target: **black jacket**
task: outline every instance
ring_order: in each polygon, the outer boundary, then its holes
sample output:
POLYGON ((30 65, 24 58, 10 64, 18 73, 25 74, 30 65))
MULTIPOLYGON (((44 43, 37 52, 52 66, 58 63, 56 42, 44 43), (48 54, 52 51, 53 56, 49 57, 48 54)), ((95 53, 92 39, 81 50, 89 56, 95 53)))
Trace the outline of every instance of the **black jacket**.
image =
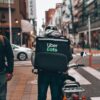
POLYGON ((0 71, 3 71, 5 68, 7 73, 12 73, 13 72, 14 62, 14 58, 12 48, 9 41, 6 37, 4 37, 4 41, 1 41, 0 39, 0 71))

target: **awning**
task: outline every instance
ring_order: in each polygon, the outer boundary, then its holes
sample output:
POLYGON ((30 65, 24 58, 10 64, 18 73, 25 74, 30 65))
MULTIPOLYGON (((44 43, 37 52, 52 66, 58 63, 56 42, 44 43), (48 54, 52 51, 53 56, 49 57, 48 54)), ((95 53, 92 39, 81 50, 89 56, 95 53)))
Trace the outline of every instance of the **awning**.
POLYGON ((33 31, 33 25, 27 20, 21 20, 21 26, 22 32, 26 32, 27 33, 33 31))

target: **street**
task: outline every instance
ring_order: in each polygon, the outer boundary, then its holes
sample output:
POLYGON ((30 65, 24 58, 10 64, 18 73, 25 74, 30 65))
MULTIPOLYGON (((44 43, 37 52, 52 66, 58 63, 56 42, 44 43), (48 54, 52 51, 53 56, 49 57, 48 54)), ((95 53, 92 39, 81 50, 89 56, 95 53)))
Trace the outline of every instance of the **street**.
MULTIPOLYGON (((14 75, 12 80, 8 83, 8 93, 7 100, 37 100, 37 75, 34 75, 32 72, 32 68, 31 61, 15 61, 14 75)), ((98 70, 91 67, 85 66, 87 67, 84 67, 76 69, 71 69, 69 70, 69 74, 76 78, 76 79, 82 86, 85 90, 86 91, 82 94, 85 95, 86 95, 86 96, 91 98, 91 100, 100 100, 100 88, 99 90, 100 84, 100 72, 99 68, 98 70)), ((47 100, 51 100, 50 97, 50 91, 49 89, 47 96, 47 100)), ((76 59, 75 57, 74 60, 76 59)))
MULTIPOLYGON (((42 67, 42 64, 47 63, 47 68, 51 64, 55 64, 53 68, 56 66, 62 68, 63 64, 58 61, 54 58, 61 55, 61 59, 58 60, 64 59, 67 61, 61 60, 65 63, 66 67, 69 60, 67 55, 67 57, 64 55, 66 54, 70 56, 70 51, 69 47, 71 47, 71 52, 73 52, 73 59, 70 63, 82 64, 86 65, 84 67, 72 68, 68 70, 68 74, 75 78, 85 90, 86 91, 81 94, 86 96, 88 100, 100 100, 100 0, 45 0, 31 0, 0 0, 0 56, 0 73, 5 69, 3 64, 8 64, 7 73, 7 80, 12 76, 8 73, 12 72, 13 62, 12 64, 13 59, 13 55, 14 53, 14 71, 12 80, 8 81, 7 100, 37 100, 38 91, 37 86, 37 75, 32 72, 32 62, 28 59, 32 59, 31 53, 36 51, 40 62, 38 66, 38 61, 36 57, 36 66, 42 67), (53 56, 54 59, 50 58, 51 62, 50 62, 44 57, 49 55, 49 53, 43 57, 42 53, 42 50, 44 55, 47 52, 57 53, 55 57, 53 56), (12 46, 13 53, 10 52, 12 46), (83 54, 85 56, 79 56, 83 54), (60 52, 62 54, 58 54, 60 52), (39 57, 40 53, 41 57, 39 57), (11 48, 10 46, 11 43, 11 48)), ((51 100, 50 88, 48 89, 47 100, 51 100)), ((49 57, 52 57, 51 53, 49 57)), ((1 75, 1 80, 3 79, 1 75)), ((0 91, 2 88, 0 86, 0 91)), ((3 93, 0 92, 0 94, 4 94, 3 93)))

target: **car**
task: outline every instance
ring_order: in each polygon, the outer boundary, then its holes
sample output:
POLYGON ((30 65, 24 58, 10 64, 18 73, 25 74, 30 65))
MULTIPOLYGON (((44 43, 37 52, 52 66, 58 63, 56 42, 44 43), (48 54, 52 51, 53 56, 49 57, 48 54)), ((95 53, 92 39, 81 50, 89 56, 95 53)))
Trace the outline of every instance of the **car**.
POLYGON ((30 59, 31 59, 32 53, 32 49, 24 47, 19 46, 14 44, 11 44, 13 50, 14 56, 14 60, 24 61, 30 59))

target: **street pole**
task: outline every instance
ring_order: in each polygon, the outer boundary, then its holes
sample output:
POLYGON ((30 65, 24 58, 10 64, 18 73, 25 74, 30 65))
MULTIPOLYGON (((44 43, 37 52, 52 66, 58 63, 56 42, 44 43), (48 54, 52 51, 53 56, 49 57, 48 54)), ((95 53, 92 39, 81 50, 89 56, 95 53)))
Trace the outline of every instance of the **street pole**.
POLYGON ((74 20, 73 11, 72 0, 70 0, 70 4, 71 8, 70 6, 71 15, 72 25, 72 32, 74 36, 74 41, 75 43, 75 38, 74 25, 74 20))
POLYGON ((89 36, 89 46, 91 50, 91 28, 90 23, 91 25, 90 20, 90 16, 88 16, 88 24, 89 36))
POLYGON ((11 4, 10 0, 8 0, 8 4, 9 12, 9 28, 10 38, 10 42, 12 45, 12 28, 11 15, 11 4))
POLYGON ((21 32, 20 36, 21 34, 21 47, 23 44, 23 33, 21 32))
POLYGON ((89 39, 89 66, 92 66, 92 58, 91 45, 91 25, 90 20, 90 16, 88 16, 88 27, 89 39))

